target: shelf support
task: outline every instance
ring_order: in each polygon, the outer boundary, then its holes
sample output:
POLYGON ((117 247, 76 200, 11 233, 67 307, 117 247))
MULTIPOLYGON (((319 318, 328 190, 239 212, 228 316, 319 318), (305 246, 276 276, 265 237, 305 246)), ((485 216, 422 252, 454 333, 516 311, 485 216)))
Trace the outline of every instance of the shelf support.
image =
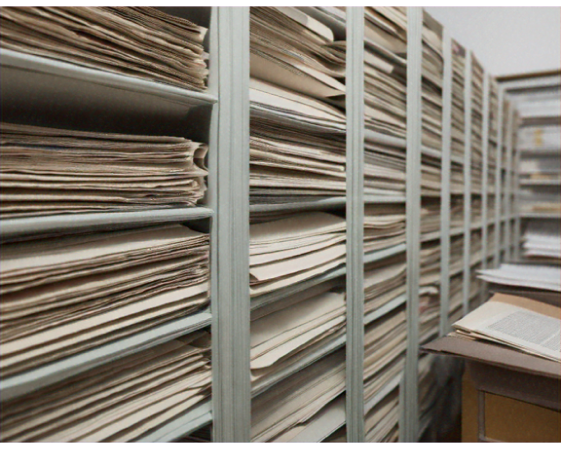
MULTIPOLYGON (((482 270, 487 269, 488 235, 488 192, 489 160, 488 156, 489 148, 489 128, 490 122, 489 117, 490 103, 490 87, 489 76, 484 69, 483 96, 483 110, 482 133, 482 157, 483 161, 482 180, 482 270)), ((487 292, 486 283, 480 280, 480 292, 479 303, 482 304, 486 299, 487 292)))
POLYGON ((213 49, 219 51, 218 72, 218 120, 213 132, 217 140, 211 154, 211 178, 211 202, 216 213, 212 225, 211 264, 212 354, 213 377, 212 398, 214 442, 250 442, 251 421, 250 346, 249 242, 249 7, 220 7, 215 8, 218 46, 213 49), (217 158, 218 147, 221 154, 217 158))
POLYGON ((347 11, 346 96, 347 130, 346 155, 346 192, 347 198, 346 209, 347 231, 346 285, 347 327, 346 360, 346 404, 347 442, 364 442, 364 389, 363 382, 364 360, 364 253, 363 240, 364 218, 364 175, 363 171, 364 161, 364 7, 349 7, 347 11))
POLYGON ((499 84, 498 99, 498 116, 497 120, 498 125, 497 142, 496 165, 495 190, 495 247, 494 266, 495 268, 500 265, 501 245, 501 232, 502 228, 501 223, 502 216, 501 212, 502 208, 502 171, 503 129, 503 119, 504 87, 499 84))

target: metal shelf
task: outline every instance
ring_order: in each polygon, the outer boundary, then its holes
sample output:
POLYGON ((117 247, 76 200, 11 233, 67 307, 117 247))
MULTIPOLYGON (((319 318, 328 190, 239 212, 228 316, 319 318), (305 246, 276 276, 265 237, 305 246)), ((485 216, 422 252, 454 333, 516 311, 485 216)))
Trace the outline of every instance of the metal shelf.
POLYGON ((286 212, 293 212, 310 210, 314 210, 334 208, 341 208, 345 206, 346 202, 346 196, 337 197, 314 200, 305 199, 301 201, 286 203, 260 204, 250 204, 250 213, 286 212))
POLYGON ((364 412, 366 413, 372 409, 377 405, 392 391, 399 386, 402 380, 403 375, 399 374, 387 383, 369 400, 365 403, 365 407, 364 412))
POLYGON ((520 180, 519 183, 522 186, 534 186, 539 187, 556 186, 560 186, 561 184, 561 179, 549 180, 534 180, 528 179, 530 180, 520 180))
POLYGON ((205 310, 197 313, 138 333, 77 354, 4 379, 0 383, 0 396, 2 401, 6 401, 22 395, 30 393, 40 388, 50 385, 111 361, 147 349, 208 326, 211 321, 211 314, 205 310))
POLYGON ((405 203, 405 196, 391 196, 371 195, 364 195, 364 204, 384 204, 405 203))
POLYGON ((212 423, 211 400, 206 399, 181 415, 177 417, 158 429, 142 437, 138 442, 172 442, 190 434, 199 429, 212 423))
POLYGON ((59 234, 65 232, 72 232, 102 230, 113 230, 132 226, 153 225, 168 223, 177 223, 205 219, 213 216, 213 210, 206 207, 194 207, 190 208, 160 209, 152 209, 144 211, 73 214, 58 215, 41 217, 17 218, 0 220, 0 237, 3 241, 28 235, 47 234, 59 234))
POLYGON ((540 213, 521 213, 519 218, 530 219, 561 219, 561 214, 540 213))

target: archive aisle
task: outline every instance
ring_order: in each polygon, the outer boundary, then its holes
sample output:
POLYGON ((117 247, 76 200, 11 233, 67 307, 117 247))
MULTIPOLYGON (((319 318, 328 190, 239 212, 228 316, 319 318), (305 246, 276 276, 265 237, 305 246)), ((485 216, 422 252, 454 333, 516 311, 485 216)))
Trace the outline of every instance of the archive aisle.
POLYGON ((388 7, 356 8, 310 7, 68 8, 3 8, 0 17, 2 82, 1 253, 1 439, 14 441, 415 441, 435 430, 436 412, 445 370, 431 355, 419 356, 418 346, 448 331, 452 323, 488 297, 476 271, 497 266, 516 237, 513 224, 517 113, 506 92, 469 51, 423 9, 388 7))

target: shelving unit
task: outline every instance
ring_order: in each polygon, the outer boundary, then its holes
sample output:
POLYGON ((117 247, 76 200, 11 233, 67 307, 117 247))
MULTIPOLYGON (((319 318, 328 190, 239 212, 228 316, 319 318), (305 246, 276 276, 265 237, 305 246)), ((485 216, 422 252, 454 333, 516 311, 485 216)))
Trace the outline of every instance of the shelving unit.
MULTIPOLYGON (((209 55, 208 91, 203 93, 1 49, 3 118, 23 117, 41 126, 79 126, 98 131, 110 126, 121 132, 143 131, 146 123, 169 135, 185 135, 208 144, 208 194, 199 207, 150 210, 143 212, 94 213, 1 220, 0 239, 4 243, 39 234, 54 235, 175 223, 190 223, 210 234, 210 308, 2 380, 0 386, 2 401, 24 396, 44 386, 201 329, 211 330, 212 396, 143 437, 143 441, 174 441, 211 424, 214 442, 244 442, 252 440, 252 400, 340 349, 345 352, 346 379, 344 391, 330 403, 329 416, 338 416, 329 435, 346 425, 347 442, 365 441, 365 416, 390 394, 399 396, 399 441, 415 441, 431 426, 432 413, 422 414, 419 380, 422 314, 420 308, 423 286, 436 288, 437 318, 431 321, 430 338, 446 334, 454 321, 470 310, 470 300, 486 301, 487 295, 474 276, 477 269, 492 267, 517 254, 521 219, 554 218, 558 215, 521 212, 514 202, 518 186, 539 184, 517 179, 519 159, 530 149, 518 150, 513 138, 516 131, 515 108, 506 106, 506 98, 519 84, 497 84, 471 53, 452 38, 453 30, 444 29, 420 8, 407 8, 407 58, 399 62, 406 71, 406 137, 402 138, 375 132, 365 122, 365 52, 378 51, 365 35, 365 8, 347 8, 345 33, 346 45, 346 179, 345 196, 300 199, 267 203, 250 200, 250 8, 188 7, 162 9, 170 14, 191 18, 210 29, 205 48, 209 55), (249 274, 250 223, 289 213, 299 213, 328 210, 346 217, 346 263, 308 279, 250 299, 249 274), (250 374, 251 312, 331 280, 346 292, 346 325, 341 332, 272 375, 252 384, 250 374), (407 327, 404 367, 371 396, 365 398, 365 335, 368 326, 404 310, 407 327), (405 190, 399 194, 374 194, 365 188, 365 147, 373 143, 403 149, 405 157, 405 190), (401 255, 406 261, 406 291, 365 315, 365 266, 401 255), (402 205, 405 212, 405 242, 364 253, 365 206, 402 205), (436 84, 440 103, 440 123, 430 125, 441 130, 440 143, 423 141, 426 46, 428 27, 442 42, 441 78, 436 84), (422 205, 439 211, 438 229, 422 233, 422 205), (421 286, 423 257, 429 251, 432 257, 425 266, 440 265, 434 281, 421 286), (423 189, 428 171, 439 179, 439 188, 423 189), (473 77, 483 75, 482 89, 474 99, 473 77), (474 199, 479 199, 481 220, 472 223, 474 199), (481 117, 481 135, 474 137, 474 114, 481 117), (21 98, 40 111, 51 111, 48 115, 31 114, 21 98), (474 171, 481 171, 481 186, 472 191, 474 171), (481 151, 481 160, 471 159, 476 137, 481 151), (462 221, 458 224, 454 206, 461 203, 462 221), (480 252, 475 252, 478 235, 482 241, 480 252)), ((554 150, 546 147, 540 152, 551 155, 554 150)))

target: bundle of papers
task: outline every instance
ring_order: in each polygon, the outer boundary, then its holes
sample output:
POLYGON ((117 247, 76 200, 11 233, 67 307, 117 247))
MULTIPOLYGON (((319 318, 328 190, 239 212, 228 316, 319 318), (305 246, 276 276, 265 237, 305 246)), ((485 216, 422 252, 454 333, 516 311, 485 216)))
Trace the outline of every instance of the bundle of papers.
POLYGON ((456 195, 464 195, 464 169, 463 165, 457 164, 453 162, 451 164, 451 169, 450 188, 451 194, 456 195))
POLYGON ((525 287, 547 291, 556 292, 561 292, 561 267, 555 266, 528 264, 501 264, 500 268, 481 270, 479 273, 482 280, 493 283, 510 286, 525 287))
POLYGON ((404 368, 407 334, 406 313, 403 307, 390 313, 367 325, 365 329, 364 368, 363 378, 364 382, 364 391, 365 409, 367 413, 374 407, 373 400, 377 397, 387 384, 394 382, 396 378, 401 376, 404 368))
POLYGON ((476 166, 472 165, 471 170, 471 186, 472 194, 476 194, 480 195, 482 192, 483 175, 481 163, 476 166))
POLYGON ((364 195, 388 195, 401 196, 405 195, 405 175, 406 165, 405 146, 390 145, 374 139, 368 134, 365 138, 364 169, 364 195))
POLYGON ((523 239, 523 248, 525 257, 547 261, 551 263, 561 263, 561 229, 559 223, 555 221, 532 221, 528 223, 523 239))
POLYGON ((471 109, 471 163, 476 167, 480 167, 482 163, 482 144, 483 122, 483 82, 484 75, 483 68, 472 53, 472 73, 471 82, 472 86, 471 109))
POLYGON ((440 267, 441 249, 439 240, 422 243, 420 255, 420 262, 421 266, 419 284, 422 286, 427 286, 439 283, 440 277, 440 267))
MULTIPOLYGON (((549 124, 547 123, 544 124, 542 119, 542 124, 531 126, 524 122, 525 126, 521 127, 519 133, 518 133, 520 148, 527 149, 541 149, 545 148, 550 149, 559 149, 561 140, 561 127, 558 122, 549 124)), ((539 107, 544 108, 542 103, 539 107)))
POLYGON ((470 281, 469 304, 469 310, 473 310, 474 308, 478 307, 480 302, 481 296, 482 281, 478 278, 478 273, 482 268, 482 263, 480 262, 473 266, 470 272, 470 281))
POLYGON ((494 222, 496 215, 496 209, 495 211, 496 203, 496 199, 495 195, 488 195, 487 200, 487 218, 488 222, 490 220, 494 222))
POLYGON ((496 246, 496 232, 495 225, 493 224, 488 227, 487 238, 487 257, 494 255, 495 250, 496 246))
POLYGON ((455 229, 463 227, 464 219, 464 199, 463 195, 451 195, 450 214, 450 228, 455 229))
POLYGON ((399 422, 400 418, 399 397, 399 390, 397 387, 372 409, 365 414, 365 442, 397 442, 399 438, 399 422))
POLYGON ((6 442, 115 442, 138 441, 194 407, 210 395, 211 379, 209 334, 201 331, 112 362, 3 404, 1 411, 1 441, 6 442))
POLYGON ((321 411, 345 390, 345 355, 344 350, 339 350, 296 373, 253 399, 252 404, 252 418, 251 440, 258 442, 280 442, 298 439, 299 434, 308 426, 313 426, 315 418, 319 418, 321 411))
POLYGON ((405 294, 406 288, 406 257, 404 252, 395 256, 365 265, 364 280, 365 289, 364 290, 364 313, 368 314, 401 295, 405 294))
POLYGON ((462 297, 463 293, 463 273, 458 274, 450 278, 449 293, 449 313, 448 311, 449 322, 452 323, 458 320, 463 314, 463 301, 462 297))
POLYGON ((420 225, 422 235, 428 234, 440 230, 440 220, 441 216, 440 211, 441 205, 439 199, 426 198, 422 198, 421 209, 421 227, 420 225))
POLYGON ((252 297, 268 293, 324 273, 345 263, 346 248, 345 244, 346 234, 346 223, 343 218, 323 212, 311 212, 299 214, 273 221, 254 224, 250 225, 250 292, 252 297))
POLYGON ((28 53, 101 70, 175 85, 197 91, 205 91, 208 72, 205 60, 207 56, 202 45, 207 30, 193 22, 147 7, 81 7, 27 8, 3 8, 0 15, 0 36, 2 48, 28 53))
POLYGON ((405 206, 402 204, 390 204, 376 205, 370 204, 365 206, 364 211, 364 241, 363 246, 365 252, 375 251, 391 247, 401 243, 405 242, 405 206))
POLYGON ((2 184, 0 216, 5 217, 21 217, 43 215, 88 212, 125 211, 172 207, 193 206, 202 198, 206 189, 204 179, 207 173, 203 163, 207 146, 182 137, 148 136, 99 133, 57 129, 7 123, 3 122, 0 127, 0 153, 2 160, 0 171, 0 180, 2 184))
POLYGON ((452 109, 451 132, 451 151, 452 155, 463 158, 464 154, 465 134, 465 102, 464 98, 465 80, 465 61, 466 53, 464 48, 456 41, 452 39, 452 109))
POLYGON ((437 335, 439 330, 440 316, 440 289, 435 285, 428 286, 422 286, 419 290, 419 339, 421 345, 429 341, 437 335))
POLYGON ((532 157, 531 154, 525 153, 523 158, 519 164, 519 168, 520 180, 529 182, 552 181, 561 181, 561 168, 559 165, 559 158, 561 155, 561 149, 557 155, 540 155, 540 157, 532 157))
POLYGON ((395 7, 366 7, 365 12, 365 106, 365 128, 383 135, 401 138, 405 138, 406 134, 406 61, 407 39, 407 16, 405 8, 395 7))
POLYGON ((472 231, 470 237, 470 266, 480 262, 483 258, 482 249, 482 232, 479 230, 475 231, 472 231))
POLYGON ((561 310, 559 305, 555 306, 523 297, 508 295, 497 293, 491 299, 453 325, 455 331, 454 335, 460 338, 467 338, 488 341, 540 357, 561 363, 561 310))
POLYGON ((339 15, 334 8, 251 7, 250 112, 251 116, 250 163, 250 186, 251 202, 266 203, 279 200, 290 201, 299 196, 329 197, 345 195, 345 136, 346 122, 345 113, 332 104, 344 106, 345 85, 339 80, 345 75, 345 44, 335 40, 334 28, 340 32, 340 21, 334 24, 332 14, 339 15))
POLYGON ((537 213, 561 215, 561 193, 559 186, 543 187, 538 188, 526 186, 519 194, 520 202, 520 213, 537 213))
POLYGON ((250 341, 251 345, 250 362, 252 382, 254 387, 258 387, 271 376, 299 361, 304 355, 312 353, 342 334, 345 324, 345 295, 341 288, 335 288, 336 281, 330 281, 262 307, 252 312, 251 333, 250 341))
POLYGON ((441 161, 437 159, 424 155, 422 155, 421 162, 421 192, 422 196, 428 196, 437 197, 441 195, 441 161))
POLYGON ((452 275, 462 270, 463 264, 463 257, 464 235, 459 235, 452 238, 450 244, 450 264, 449 271, 452 275))
POLYGON ((422 142, 423 146, 430 148, 437 151, 442 151, 442 89, 443 69, 442 26, 427 13, 423 13, 422 43, 423 47, 422 56, 422 142))
POLYGON ((481 197, 475 196, 471 196, 471 222, 472 226, 482 226, 482 201, 481 197))
POLYGON ((498 92, 499 92, 498 83, 493 76, 489 75, 489 138, 488 161, 489 165, 496 168, 497 156, 497 144, 499 124, 498 121, 498 111, 499 107, 498 92))
POLYGON ((89 234, 3 245, 1 255, 0 276, 2 301, 0 307, 2 357, 0 361, 2 376, 8 376, 88 349, 190 314, 208 302, 208 280, 209 236, 179 225, 158 228, 89 234))

